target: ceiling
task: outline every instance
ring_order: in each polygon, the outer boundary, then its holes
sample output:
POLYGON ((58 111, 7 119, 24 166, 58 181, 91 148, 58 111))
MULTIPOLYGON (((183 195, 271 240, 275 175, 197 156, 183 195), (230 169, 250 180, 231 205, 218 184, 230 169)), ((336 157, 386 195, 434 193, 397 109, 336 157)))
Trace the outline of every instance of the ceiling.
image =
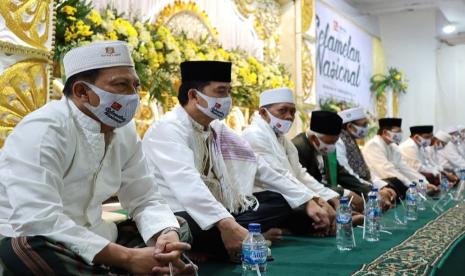
POLYGON ((359 10, 362 14, 376 16, 390 13, 412 11, 424 9, 436 9, 438 13, 437 25, 438 29, 438 39, 453 45, 465 43, 465 0, 344 0, 350 5, 359 10), (453 23, 457 27, 457 31, 455 33, 448 35, 443 34, 441 30, 444 25, 449 23, 453 23))

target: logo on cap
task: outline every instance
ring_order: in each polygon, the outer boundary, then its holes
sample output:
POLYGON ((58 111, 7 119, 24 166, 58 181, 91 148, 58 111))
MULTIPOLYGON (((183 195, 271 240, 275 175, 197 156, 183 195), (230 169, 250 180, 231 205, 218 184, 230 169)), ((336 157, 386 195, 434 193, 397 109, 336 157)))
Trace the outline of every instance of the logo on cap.
POLYGON ((114 53, 115 51, 114 47, 105 47, 106 54, 110 55, 114 53))
POLYGON ((218 109, 221 108, 221 104, 219 103, 215 103, 215 104, 214 108, 218 109))
POLYGON ((276 127, 279 128, 283 127, 282 126, 279 122, 277 124, 276 122, 276 127))
POLYGON ((122 107, 122 105, 120 103, 116 102, 115 102, 111 105, 111 109, 112 108, 117 111, 119 111, 122 107))
POLYGON ((106 57, 111 56, 118 56, 122 55, 120 53, 116 53, 116 51, 114 47, 105 47, 105 54, 100 55, 103 57, 108 56, 106 57))

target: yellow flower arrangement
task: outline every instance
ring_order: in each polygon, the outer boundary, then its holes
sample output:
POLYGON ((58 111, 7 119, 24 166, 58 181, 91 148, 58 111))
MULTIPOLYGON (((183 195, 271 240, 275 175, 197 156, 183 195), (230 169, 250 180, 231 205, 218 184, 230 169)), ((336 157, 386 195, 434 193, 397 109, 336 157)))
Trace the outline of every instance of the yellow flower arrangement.
POLYGON ((102 19, 100 15, 97 11, 93 9, 90 13, 86 18, 90 20, 95 26, 100 26, 102 23, 102 19))
POLYGON ((180 81, 180 73, 179 64, 184 60, 212 60, 229 61, 233 63, 232 72, 232 96, 235 105, 256 109, 258 105, 258 96, 260 92, 266 89, 285 86, 293 88, 290 77, 282 65, 262 62, 241 50, 226 50, 216 43, 203 38, 189 39, 184 35, 174 36, 166 26, 155 26, 146 22, 131 22, 119 16, 115 10, 107 9, 101 13, 95 10, 83 0, 59 0, 61 6, 59 15, 63 28, 63 32, 57 32, 56 47, 57 52, 64 51, 69 48, 99 40, 120 40, 127 41, 132 53, 135 64, 135 68, 141 80, 142 89, 148 91, 151 97, 162 101, 167 98, 171 99, 176 96, 180 81), (79 7, 74 10, 66 6, 79 7), (76 15, 74 19, 68 18, 76 15))
POLYGON ((76 12, 77 10, 76 8, 69 5, 66 5, 60 10, 64 13, 69 16, 73 16, 76 12))

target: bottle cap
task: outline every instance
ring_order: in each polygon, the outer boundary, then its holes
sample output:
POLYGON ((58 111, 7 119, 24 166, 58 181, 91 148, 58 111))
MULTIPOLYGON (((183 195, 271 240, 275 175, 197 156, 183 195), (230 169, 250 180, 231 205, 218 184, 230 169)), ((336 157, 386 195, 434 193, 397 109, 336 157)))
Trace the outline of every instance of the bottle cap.
POLYGON ((380 191, 379 190, 378 188, 374 187, 373 188, 372 186, 371 191, 376 192, 380 191))
POLYGON ((419 179, 419 182, 422 183, 425 181, 423 179, 419 179))
POLYGON ((369 195, 368 198, 370 200, 378 198, 376 197, 378 196, 371 194, 373 195, 369 195))
POLYGON ((341 198, 340 199, 340 204, 347 204, 349 200, 348 199, 347 197, 343 197, 341 198))
POLYGON ((261 225, 258 223, 250 223, 248 226, 249 233, 250 232, 256 232, 260 233, 261 231, 261 225))
POLYGON ((411 188, 415 188, 416 186, 416 184, 414 183, 412 183, 408 186, 411 188))

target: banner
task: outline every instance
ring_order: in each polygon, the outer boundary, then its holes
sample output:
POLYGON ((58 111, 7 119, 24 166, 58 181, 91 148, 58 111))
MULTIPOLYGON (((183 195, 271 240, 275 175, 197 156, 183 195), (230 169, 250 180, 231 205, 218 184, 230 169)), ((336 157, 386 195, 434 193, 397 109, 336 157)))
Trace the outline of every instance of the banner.
POLYGON ((317 101, 320 106, 328 103, 346 107, 355 106, 361 106, 370 110, 370 78, 372 74, 372 37, 324 4, 317 1, 316 4, 316 77, 316 91, 317 101))

